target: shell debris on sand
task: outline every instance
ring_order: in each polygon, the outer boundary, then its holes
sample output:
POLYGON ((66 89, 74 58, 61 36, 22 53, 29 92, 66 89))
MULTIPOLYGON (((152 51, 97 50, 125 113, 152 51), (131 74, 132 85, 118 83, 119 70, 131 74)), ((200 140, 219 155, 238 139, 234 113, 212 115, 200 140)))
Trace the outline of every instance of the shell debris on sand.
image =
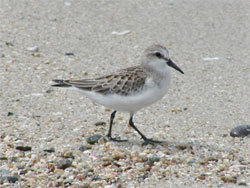
POLYGON ((239 125, 250 125, 249 98, 250 27, 249 0, 227 0, 189 1, 185 0, 171 1, 160 0, 156 1, 107 1, 55 0, 51 1, 37 0, 1 0, 0 11, 0 142, 0 188, 53 187, 81 188, 86 187, 124 188, 129 187, 143 188, 188 187, 192 188, 205 187, 221 187, 225 188, 250 186, 250 136, 239 136, 248 134, 246 127, 237 128, 236 138, 229 136, 232 129, 239 125), (81 79, 98 76, 131 66, 140 64, 140 55, 144 48, 155 43, 166 45, 175 61, 185 72, 185 76, 180 76, 173 72, 173 79, 167 95, 160 101, 136 114, 134 121, 140 130, 148 137, 165 141, 168 144, 154 145, 142 145, 143 140, 128 126, 128 114, 119 113, 114 120, 113 137, 128 138, 128 142, 119 143, 108 141, 104 142, 102 138, 96 139, 95 144, 89 144, 86 138, 97 134, 105 137, 110 123, 109 118, 112 111, 94 104, 85 97, 70 91, 61 91, 50 88, 51 80, 55 78, 81 79))

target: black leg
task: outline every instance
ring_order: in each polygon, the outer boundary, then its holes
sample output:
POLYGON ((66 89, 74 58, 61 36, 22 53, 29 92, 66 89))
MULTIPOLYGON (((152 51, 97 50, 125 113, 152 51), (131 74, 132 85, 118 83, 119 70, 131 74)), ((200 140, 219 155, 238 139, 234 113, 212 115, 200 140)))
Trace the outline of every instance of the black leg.
POLYGON ((113 121, 115 117, 116 111, 113 111, 111 114, 110 121, 110 123, 109 130, 107 135, 110 139, 111 137, 112 127, 113 121))
POLYGON ((152 140, 154 139, 149 139, 140 132, 134 124, 133 121, 133 115, 130 116, 129 125, 137 131, 145 142, 145 144, 151 144, 158 143, 162 143, 162 141, 152 140))
POLYGON ((113 138, 112 137, 112 127, 113 121, 115 117, 115 115, 117 111, 113 111, 111 114, 110 120, 110 124, 109 129, 107 136, 110 140, 120 142, 128 141, 126 140, 121 140, 113 138))

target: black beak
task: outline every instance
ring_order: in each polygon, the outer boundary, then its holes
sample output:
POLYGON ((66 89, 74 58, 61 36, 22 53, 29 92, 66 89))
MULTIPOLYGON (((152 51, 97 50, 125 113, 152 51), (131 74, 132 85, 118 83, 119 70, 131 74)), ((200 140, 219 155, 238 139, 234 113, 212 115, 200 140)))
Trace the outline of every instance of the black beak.
POLYGON ((167 62, 168 66, 169 66, 175 69, 183 74, 185 73, 170 59, 168 59, 167 62))

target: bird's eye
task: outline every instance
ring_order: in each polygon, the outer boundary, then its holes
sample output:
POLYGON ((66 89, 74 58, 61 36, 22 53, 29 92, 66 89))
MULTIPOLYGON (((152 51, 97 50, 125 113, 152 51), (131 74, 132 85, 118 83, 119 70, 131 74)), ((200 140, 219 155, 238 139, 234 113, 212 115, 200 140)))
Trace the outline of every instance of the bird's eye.
POLYGON ((155 54, 158 58, 162 58, 162 54, 160 52, 156 52, 155 54))

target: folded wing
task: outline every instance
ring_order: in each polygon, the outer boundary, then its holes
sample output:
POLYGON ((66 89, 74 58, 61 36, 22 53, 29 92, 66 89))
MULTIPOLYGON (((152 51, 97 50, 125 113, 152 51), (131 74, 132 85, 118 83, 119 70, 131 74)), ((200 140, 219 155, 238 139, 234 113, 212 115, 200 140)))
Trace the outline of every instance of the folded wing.
POLYGON ((146 80, 147 74, 147 73, 143 71, 144 70, 139 67, 133 67, 125 69, 124 69, 117 73, 108 75, 106 76, 99 77, 95 79, 72 80, 52 80, 57 83, 51 86, 58 87, 74 87, 80 89, 89 91, 93 91, 104 95, 111 94, 115 94, 127 96, 128 95, 133 94, 140 91, 143 87, 146 80))

